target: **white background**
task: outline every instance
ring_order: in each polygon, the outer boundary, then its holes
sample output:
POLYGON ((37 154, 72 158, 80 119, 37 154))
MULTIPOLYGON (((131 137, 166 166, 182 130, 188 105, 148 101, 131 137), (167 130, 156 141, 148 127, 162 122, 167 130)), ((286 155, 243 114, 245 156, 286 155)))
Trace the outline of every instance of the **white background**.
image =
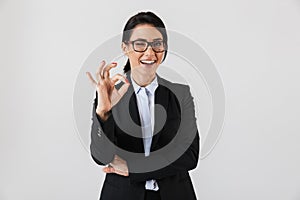
POLYGON ((151 10, 160 15, 168 28, 185 34, 203 47, 214 62, 223 80, 226 96, 226 120, 221 138, 213 151, 191 174, 198 198, 202 200, 254 200, 300 200, 300 129, 299 125, 300 107, 300 85, 299 81, 300 67, 300 0, 263 0, 166 1, 89 1, 1 0, 0 5, 0 63, 1 67, 0 142, 0 200, 61 200, 98 199, 103 179, 101 168, 94 163, 80 141, 76 132, 72 108, 73 89, 80 67, 89 54, 98 46, 113 35, 120 33, 129 17, 141 10, 151 10))

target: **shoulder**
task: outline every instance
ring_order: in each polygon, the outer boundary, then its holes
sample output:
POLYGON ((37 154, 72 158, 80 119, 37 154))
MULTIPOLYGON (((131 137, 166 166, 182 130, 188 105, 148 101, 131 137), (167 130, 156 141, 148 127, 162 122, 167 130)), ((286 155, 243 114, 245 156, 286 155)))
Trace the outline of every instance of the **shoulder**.
POLYGON ((167 88, 167 89, 172 91, 172 93, 177 94, 175 95, 183 98, 186 95, 191 95, 190 93, 190 89, 189 85, 185 84, 172 82, 159 76, 158 75, 158 80, 159 86, 167 88))

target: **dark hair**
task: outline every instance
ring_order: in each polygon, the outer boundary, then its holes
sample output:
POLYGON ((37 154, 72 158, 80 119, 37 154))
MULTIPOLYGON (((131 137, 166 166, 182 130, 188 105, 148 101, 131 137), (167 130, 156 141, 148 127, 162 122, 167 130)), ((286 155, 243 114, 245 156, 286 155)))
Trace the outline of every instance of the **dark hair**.
MULTIPOLYGON (((134 29, 137 25, 144 24, 149 24, 155 26, 153 27, 157 27, 158 31, 162 34, 165 45, 168 47, 167 42, 168 39, 167 34, 164 23, 163 22, 158 16, 153 13, 149 11, 147 12, 140 12, 137 14, 131 17, 127 22, 123 30, 122 42, 128 42, 132 33, 132 29, 134 29)), ((131 68, 130 63, 128 58, 126 65, 124 67, 124 73, 128 72, 131 68)), ((163 60, 164 61, 166 57, 167 53, 167 48, 166 48, 163 60)))

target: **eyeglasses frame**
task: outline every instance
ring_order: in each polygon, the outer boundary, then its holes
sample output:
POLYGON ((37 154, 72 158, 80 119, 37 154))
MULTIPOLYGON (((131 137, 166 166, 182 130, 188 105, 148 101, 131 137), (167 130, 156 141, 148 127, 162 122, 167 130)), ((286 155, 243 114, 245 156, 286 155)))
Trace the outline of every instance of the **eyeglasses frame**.
POLYGON ((149 47, 150 45, 152 49, 155 53, 163 53, 163 52, 167 50, 165 49, 162 51, 155 51, 153 47, 152 46, 153 43, 158 41, 162 41, 164 46, 166 46, 166 42, 165 44, 164 40, 159 40, 151 42, 149 42, 145 40, 144 40, 136 39, 138 40, 130 41, 126 41, 123 43, 128 44, 132 44, 134 51, 137 52, 141 53, 147 51, 147 50, 149 47), (144 51, 139 51, 134 48, 134 43, 136 42, 139 41, 146 42, 147 44, 147 46, 144 51))

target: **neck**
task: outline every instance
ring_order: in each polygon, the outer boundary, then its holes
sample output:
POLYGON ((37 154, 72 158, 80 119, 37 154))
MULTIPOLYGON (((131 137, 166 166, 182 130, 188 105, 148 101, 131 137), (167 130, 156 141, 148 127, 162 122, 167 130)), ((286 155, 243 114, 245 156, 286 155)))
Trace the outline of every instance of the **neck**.
POLYGON ((137 73, 133 73, 135 72, 131 71, 131 77, 139 86, 144 87, 145 87, 151 83, 154 79, 156 75, 156 73, 152 74, 146 74, 148 75, 137 73))

